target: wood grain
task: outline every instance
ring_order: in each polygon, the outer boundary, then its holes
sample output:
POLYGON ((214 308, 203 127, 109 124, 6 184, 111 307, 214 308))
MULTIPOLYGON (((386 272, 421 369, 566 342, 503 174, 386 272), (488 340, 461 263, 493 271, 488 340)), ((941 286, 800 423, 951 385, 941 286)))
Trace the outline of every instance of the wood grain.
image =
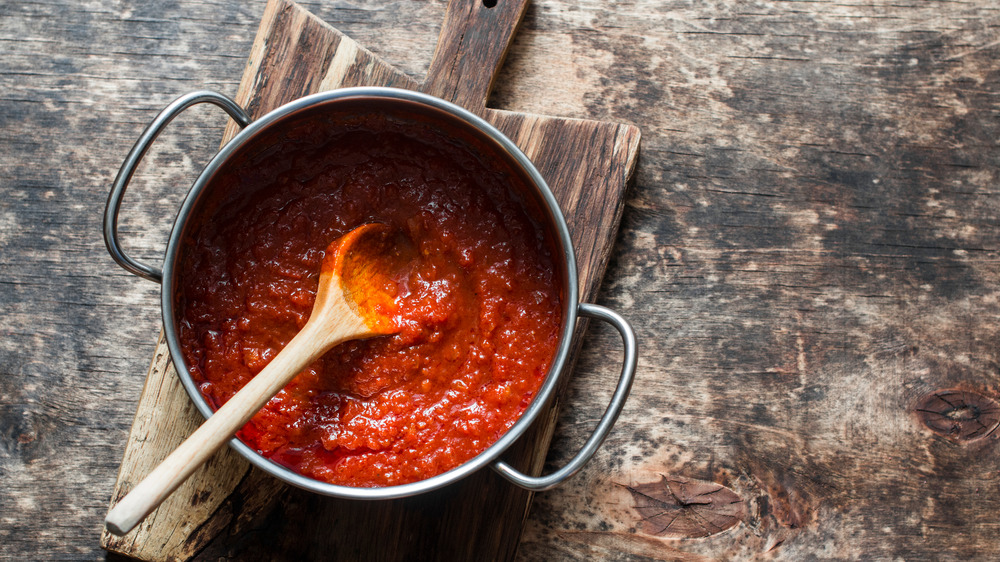
MULTIPOLYGON (((450 5, 427 79, 418 84, 292 2, 276 0, 267 5, 237 99, 256 117, 299 97, 330 87, 365 85, 407 87, 433 93, 452 102, 463 103, 505 132, 536 164, 564 210, 577 253, 581 293, 590 299, 599 285, 623 209, 624 192, 638 155, 639 130, 631 125, 530 115, 484 107, 493 79, 526 8, 526 2, 508 2, 492 8, 459 0, 450 5)), ((381 560, 413 560, 426 556, 429 549, 467 559, 510 559, 514 554, 532 496, 485 470, 443 492, 404 501, 374 502, 359 515, 358 503, 313 497, 275 482, 268 482, 263 491, 242 489, 234 475, 253 473, 242 460, 218 460, 219 473, 199 472, 190 479, 200 481, 174 493, 181 498, 155 511, 135 532, 120 538, 104 532, 101 545, 112 551, 155 561, 197 554, 270 560, 287 556, 317 558, 332 550, 358 551, 381 560), (325 541, 305 540, 314 525, 328 526, 325 541), (233 519, 265 522, 236 532, 230 525, 233 519), (162 545, 175 536, 185 537, 176 551, 146 544, 162 545), (285 501, 289 496, 310 505, 308 512, 299 511, 285 501), (411 540, 414 535, 430 538, 431 544, 411 540), (247 547, 247 534, 261 537, 247 547), (188 503, 202 509, 187 510, 188 503), (356 521, 343 526, 344 518, 356 521)), ((115 503, 147 474, 149 459, 161 459, 178 445, 149 439, 159 424, 188 428, 199 419, 176 422, 173 413, 158 408, 159 395, 147 394, 139 402, 140 417, 154 411, 154 422, 134 426, 114 494, 115 503)), ((545 414, 535 428, 504 456, 521 470, 537 474, 544 459, 555 418, 545 414)), ((176 378, 172 366, 150 370, 150 378, 176 378)), ((238 132, 230 122, 225 139, 238 132)))
POLYGON ((503 62, 527 7, 529 0, 506 0, 502 2, 492 1, 493 7, 489 9, 486 1, 459 1, 449 2, 438 43, 425 78, 420 87, 422 91, 453 102, 477 113, 483 112, 497 73, 503 62))
MULTIPOLYGON (((586 469, 562 487, 534 497, 517 560, 997 560, 1000 554, 996 530, 998 445, 995 431, 960 441, 949 428, 972 426, 948 416, 939 396, 988 406, 999 399, 1000 287, 999 10, 995 1, 816 1, 533 0, 496 79, 488 107, 539 114, 634 122, 644 131, 642 153, 598 301, 623 312, 640 333, 640 368, 630 401, 609 440, 586 469), (662 536, 643 524, 627 487, 658 482, 664 477, 721 485, 741 496, 745 519, 724 531, 698 539, 662 536)), ((174 97, 201 87, 236 93, 262 15, 265 0, 74 2, 0 3, 0 471, 0 559, 103 559, 98 537, 159 329, 158 290, 113 266, 100 239, 100 216, 114 172, 143 127, 174 97)), ((135 255, 157 264, 181 196, 217 145, 225 122, 217 111, 196 108, 168 128, 130 188, 122 216, 123 237, 135 255)), ((418 83, 427 72, 446 11, 445 3, 405 0, 306 1, 304 6, 418 83)), ((581 445, 610 393, 619 343, 611 330, 591 326, 566 393, 547 463, 558 467, 581 445)), ((244 534, 268 521, 219 517, 206 534, 244 534)), ((262 490, 253 472, 235 476, 240 490, 262 490)), ((286 509, 306 513, 313 507, 301 498, 285 498, 286 509)), ((328 530, 317 524, 308 529, 323 541, 328 530)), ((434 553, 434 538, 413 536, 434 553)))

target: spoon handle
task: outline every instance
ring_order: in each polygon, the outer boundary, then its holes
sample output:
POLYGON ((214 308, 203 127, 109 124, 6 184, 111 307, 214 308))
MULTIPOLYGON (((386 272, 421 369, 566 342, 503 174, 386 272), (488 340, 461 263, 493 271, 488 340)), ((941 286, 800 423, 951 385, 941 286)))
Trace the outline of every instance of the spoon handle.
POLYGON ((105 521, 107 529, 113 534, 122 535, 128 532, 158 506, 200 466, 241 428, 275 395, 305 367, 331 348, 343 341, 390 333, 396 328, 379 313, 369 311, 364 317, 359 314, 360 304, 357 299, 380 301, 380 285, 373 280, 381 273, 372 263, 383 265, 377 258, 387 252, 387 226, 376 223, 370 223, 357 228, 334 241, 328 248, 322 264, 313 310, 306 324, 268 365, 235 394, 189 437, 109 511, 105 521), (341 286, 341 274, 347 271, 347 289, 341 286))
POLYGON ((161 503, 200 466, 220 448, 298 373, 332 346, 330 340, 314 335, 308 323, 271 362, 218 410, 121 500, 106 516, 106 528, 116 535, 123 535, 129 531, 161 503))

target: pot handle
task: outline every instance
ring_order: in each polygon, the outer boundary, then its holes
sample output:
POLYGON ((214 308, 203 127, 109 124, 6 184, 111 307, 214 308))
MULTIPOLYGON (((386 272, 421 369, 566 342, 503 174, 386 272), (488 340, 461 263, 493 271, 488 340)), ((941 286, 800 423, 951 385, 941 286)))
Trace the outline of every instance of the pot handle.
POLYGON ((196 104, 203 103, 211 103, 223 109, 243 128, 250 124, 252 119, 236 102, 224 95, 210 91, 196 91, 180 97, 163 109, 144 131, 127 156, 113 184, 107 202, 104 217, 103 231, 107 248, 113 259, 126 270, 138 276, 158 283, 162 282, 162 270, 142 263, 134 259, 124 252, 118 240, 118 215, 125 191, 140 161, 159 134, 180 112, 196 104))
POLYGON ((624 357, 622 370, 616 389, 606 410, 593 433, 576 455, 564 466, 551 474, 540 477, 534 477, 523 474, 503 461, 498 461, 492 466, 499 474, 511 482, 523 488, 533 491, 544 491, 554 488, 577 473, 590 459, 610 432, 624 405, 630 391, 637 363, 637 345, 634 331, 626 320, 614 311, 601 306, 581 302, 578 308, 579 315, 606 321, 618 330, 623 340, 624 348, 624 357))

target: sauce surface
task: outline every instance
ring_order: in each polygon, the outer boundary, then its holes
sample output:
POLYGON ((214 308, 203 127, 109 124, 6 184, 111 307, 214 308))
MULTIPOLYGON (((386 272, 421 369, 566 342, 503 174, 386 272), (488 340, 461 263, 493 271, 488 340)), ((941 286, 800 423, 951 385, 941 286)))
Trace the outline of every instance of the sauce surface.
POLYGON ((235 167, 216 181, 217 200, 208 202, 185 243, 177 302, 180 344, 191 375, 210 404, 216 409, 265 366, 304 325, 312 308, 323 250, 338 236, 366 222, 384 222, 398 229, 413 242, 420 256, 406 278, 399 280, 400 333, 339 345, 296 377, 238 433, 239 438, 268 458, 314 479, 347 486, 378 487, 418 481, 453 469, 486 449, 511 427, 535 396, 553 360, 561 327, 561 279, 554 264, 553 243, 510 187, 519 178, 486 164, 476 150, 425 123, 370 113, 350 117, 333 128, 322 119, 304 120, 270 147, 236 159, 235 167))

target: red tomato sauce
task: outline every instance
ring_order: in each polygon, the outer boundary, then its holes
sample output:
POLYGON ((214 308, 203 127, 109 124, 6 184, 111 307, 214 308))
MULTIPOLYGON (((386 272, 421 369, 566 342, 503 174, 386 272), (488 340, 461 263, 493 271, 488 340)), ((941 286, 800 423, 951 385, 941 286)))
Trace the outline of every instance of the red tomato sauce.
POLYGON ((426 123, 370 113, 352 117, 333 130, 323 119, 306 120, 266 148, 241 157, 213 186, 213 197, 187 234, 180 270, 177 302, 180 345, 190 372, 207 401, 217 409, 267 364, 303 326, 311 313, 323 251, 333 239, 366 222, 384 222, 402 231, 417 247, 420 258, 399 287, 400 333, 339 345, 298 375, 238 433, 239 438, 268 458, 314 479, 347 486, 380 487, 418 481, 453 469, 485 450, 512 426, 535 396, 553 361, 562 325, 562 280, 554 263, 555 245, 510 184, 524 181, 506 170, 498 170, 473 147, 426 123))

